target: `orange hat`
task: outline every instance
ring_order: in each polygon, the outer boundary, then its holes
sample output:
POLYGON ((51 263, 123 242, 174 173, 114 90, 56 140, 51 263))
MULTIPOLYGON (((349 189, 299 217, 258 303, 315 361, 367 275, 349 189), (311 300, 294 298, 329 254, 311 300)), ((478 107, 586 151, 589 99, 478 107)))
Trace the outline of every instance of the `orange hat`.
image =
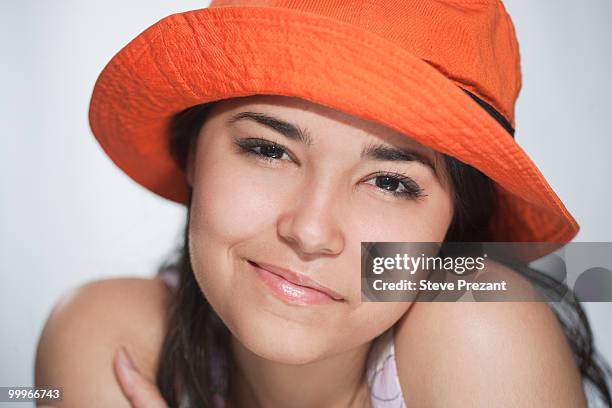
POLYGON ((392 128, 436 150, 452 156, 482 171, 495 182, 500 204, 489 225, 493 241, 537 241, 567 243, 578 233, 579 226, 534 164, 513 138, 514 107, 521 85, 520 58, 513 23, 499 0, 391 0, 375 2, 364 0, 216 0, 207 8, 168 16, 145 30, 114 56, 96 82, 89 110, 90 128, 106 153, 131 178, 159 195, 178 202, 187 202, 187 185, 185 176, 173 161, 167 148, 168 124, 174 114, 194 105, 226 98, 259 94, 273 94, 299 97, 392 128))

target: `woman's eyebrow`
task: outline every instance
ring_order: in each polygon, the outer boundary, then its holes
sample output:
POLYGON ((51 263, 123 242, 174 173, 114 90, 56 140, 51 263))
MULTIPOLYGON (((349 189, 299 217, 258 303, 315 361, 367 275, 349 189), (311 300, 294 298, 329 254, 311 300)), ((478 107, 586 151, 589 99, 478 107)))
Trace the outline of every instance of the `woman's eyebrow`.
POLYGON ((392 161, 419 162, 431 168, 435 174, 436 170, 434 164, 430 158, 412 149, 406 148, 399 148, 388 145, 377 143, 372 143, 367 145, 362 149, 361 158, 365 158, 378 161, 392 161))
POLYGON ((266 114, 247 111, 244 111, 232 116, 228 119, 227 124, 232 124, 239 120, 244 119, 252 120, 258 123, 268 127, 280 133, 286 137, 292 140, 308 145, 312 145, 312 140, 307 130, 301 128, 295 125, 290 123, 266 114))

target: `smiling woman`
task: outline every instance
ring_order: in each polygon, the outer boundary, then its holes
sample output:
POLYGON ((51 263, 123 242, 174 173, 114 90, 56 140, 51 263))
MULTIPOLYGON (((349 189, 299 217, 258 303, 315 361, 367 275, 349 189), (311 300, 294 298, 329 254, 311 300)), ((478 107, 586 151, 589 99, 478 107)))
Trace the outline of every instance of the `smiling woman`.
MULTIPOLYGON (((90 107, 91 128, 106 153, 132 178, 159 195, 187 205, 184 239, 177 261, 164 266, 155 279, 119 279, 91 283, 70 294, 56 306, 41 337, 37 361, 37 384, 61 383, 66 390, 64 406, 203 407, 394 407, 587 406, 581 381, 595 385, 602 399, 611 403, 603 365, 594 354, 589 326, 579 303, 567 295, 558 311, 543 303, 455 303, 361 302, 361 242, 542 241, 563 244, 574 238, 579 226, 514 138, 514 105, 520 85, 517 45, 511 20, 498 0, 466 4, 449 1, 380 2, 280 1, 214 1, 210 8, 170 16, 145 31, 112 59, 97 81, 90 107), (470 38, 458 46, 455 38, 470 38)), ((487 268, 531 287, 532 283, 507 267, 488 260, 487 268)))
MULTIPOLYGON (((374 143, 391 144, 433 155, 431 150, 385 128, 298 99, 274 96, 255 96, 224 101, 213 106, 199 134, 192 158, 188 161, 187 178, 193 186, 189 225, 189 252, 196 280, 213 308, 230 330, 253 353, 272 361, 294 364, 312 362, 364 347, 405 312, 409 303, 360 303, 360 241, 442 241, 452 218, 452 196, 436 178, 431 168, 415 161, 385 161, 360 154, 374 143), (227 118, 244 111, 259 112, 291 121, 309 130, 310 144, 293 141, 253 121, 241 121, 226 127, 227 118), (343 301, 313 308, 296 308, 290 301, 304 302, 325 299, 310 292, 299 291, 286 280, 335 294, 343 301), (253 290, 262 287, 258 281, 279 289, 281 303, 270 297, 270 291, 253 290), (381 316, 376 322, 370 321, 373 315, 381 316)), ((344 378, 343 373, 330 371, 326 383, 333 384, 332 378, 344 378)))
MULTIPOLYGON (((500 388, 479 389, 477 399, 470 387, 474 380, 506 358, 527 365, 535 354, 557 366, 556 374, 548 373, 551 381, 567 391, 563 396, 544 393, 532 377, 538 371, 508 370, 504 377, 523 390, 509 400, 529 407, 561 397, 563 407, 584 405, 578 371, 572 362, 571 351, 552 312, 538 305, 466 306, 455 304, 445 313, 439 312, 446 306, 403 303, 361 303, 359 280, 361 241, 427 242, 485 240, 487 221, 496 204, 490 180, 480 172, 392 130, 301 99, 261 95, 196 106, 177 115, 171 127, 171 150, 192 186, 183 254, 176 267, 162 270, 162 277, 170 284, 172 275, 180 273, 169 329, 161 354, 156 384, 172 407, 186 401, 213 401, 230 406, 395 406, 381 401, 393 395, 394 403, 410 406, 446 406, 467 398, 477 406, 498 405, 500 388), (433 359, 442 346, 433 339, 427 344, 416 344, 414 333, 437 331, 440 339, 491 340, 481 350, 495 356, 469 367, 455 365, 453 358, 438 362, 439 375, 432 374, 424 354, 433 359), (430 388, 431 378, 450 382, 449 374, 463 377, 452 382, 465 385, 443 395, 430 388), (523 313, 533 316, 534 331, 528 337, 519 326, 523 313), (501 319, 503 325, 472 328, 484 319, 501 319), (181 357, 186 355, 210 356, 211 363, 181 357), (188 338, 208 338, 207 342, 192 344, 188 338), (506 342, 512 342, 515 352, 507 354, 506 342), (206 372, 206 376, 193 379, 191 372, 206 372), (177 395, 176 380, 181 382, 184 392, 177 395), (194 326, 193 316, 202 316, 200 325, 194 326), (295 401, 297 389, 302 389, 299 405, 295 401), (522 362, 515 354, 531 356, 522 362), (377 378, 388 376, 384 386, 377 378), (250 118, 239 121, 225 118, 250 118), (383 360, 397 354, 400 358, 383 360)), ((472 350, 456 350, 460 358, 477 359, 472 350)), ((585 339, 570 338, 572 347, 585 339)))

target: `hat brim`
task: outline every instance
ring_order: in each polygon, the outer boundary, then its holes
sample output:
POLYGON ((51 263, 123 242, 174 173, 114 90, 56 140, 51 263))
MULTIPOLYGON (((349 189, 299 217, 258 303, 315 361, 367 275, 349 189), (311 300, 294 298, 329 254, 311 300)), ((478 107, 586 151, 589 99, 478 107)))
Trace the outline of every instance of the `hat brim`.
POLYGON ((174 201, 186 203, 188 189, 185 177, 168 152, 168 124, 173 115, 193 105, 221 99, 259 94, 294 96, 379 123, 407 135, 437 151, 448 154, 480 170, 496 183, 500 206, 490 223, 491 239, 497 241, 567 243, 578 233, 579 226, 529 157, 505 130, 452 81, 430 65, 394 43, 357 27, 311 13, 268 7, 215 7, 172 15, 151 26, 128 44, 107 64, 96 83, 91 100, 89 118, 92 131, 106 153, 132 179, 159 195, 174 201))

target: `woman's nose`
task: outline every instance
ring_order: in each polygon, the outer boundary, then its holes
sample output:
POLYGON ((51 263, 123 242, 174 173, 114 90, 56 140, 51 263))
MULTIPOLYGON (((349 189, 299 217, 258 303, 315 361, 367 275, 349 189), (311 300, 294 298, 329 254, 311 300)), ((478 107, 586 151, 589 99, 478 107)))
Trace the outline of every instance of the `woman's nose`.
POLYGON ((333 255, 342 252, 345 244, 345 237, 336 217, 339 213, 338 198, 332 193, 321 188, 310 188, 308 193, 299 195, 281 215, 278 220, 277 226, 278 234, 300 253, 311 255, 322 254, 333 255))

